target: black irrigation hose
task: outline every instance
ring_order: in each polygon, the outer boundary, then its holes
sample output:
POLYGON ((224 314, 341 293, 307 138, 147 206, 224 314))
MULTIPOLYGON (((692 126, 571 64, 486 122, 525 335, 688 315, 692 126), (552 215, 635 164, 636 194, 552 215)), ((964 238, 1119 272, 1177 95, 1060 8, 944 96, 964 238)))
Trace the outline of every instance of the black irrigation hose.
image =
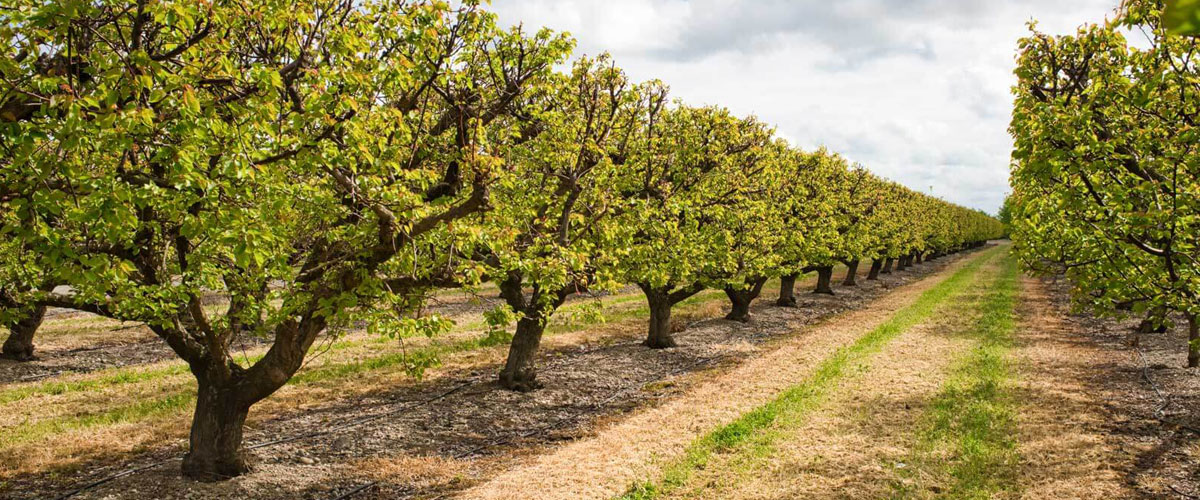
MULTIPOLYGON (((433 397, 415 402, 410 401, 401 408, 380 414, 354 420, 332 427, 296 436, 274 440, 247 446, 247 449, 258 449, 328 434, 356 426, 386 417, 392 416, 416 409, 448 397, 472 384, 474 382, 464 382, 447 391, 441 393, 433 397)), ((179 458, 173 457, 123 471, 91 482, 56 497, 55 500, 65 500, 86 491, 118 479, 141 472, 162 466, 179 458)))

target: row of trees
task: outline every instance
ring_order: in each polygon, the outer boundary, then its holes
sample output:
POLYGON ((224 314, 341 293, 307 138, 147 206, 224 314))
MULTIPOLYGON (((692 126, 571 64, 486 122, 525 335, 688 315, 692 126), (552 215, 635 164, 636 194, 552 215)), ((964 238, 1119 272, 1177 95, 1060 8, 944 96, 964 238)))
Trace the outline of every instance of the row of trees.
POLYGON ((1146 327, 1163 326, 1174 312, 1186 317, 1190 328, 1187 366, 1200 366, 1200 185, 1200 50, 1196 38, 1171 34, 1171 16, 1163 17, 1163 1, 1129 0, 1105 25, 1085 25, 1075 35, 1054 37, 1035 33, 1021 41, 1017 72, 1016 103, 1011 130, 1015 140, 1011 181, 1014 189, 1010 205, 1015 245, 1026 267, 1041 273, 1066 274, 1076 286, 1075 298, 1102 313, 1124 315, 1132 312, 1147 315, 1146 327), (1144 37, 1148 43, 1130 44, 1125 35, 1144 37))
POLYGON ((63 307, 145 324, 191 367, 199 391, 183 474, 213 481, 249 470, 241 433, 249 408, 290 380, 318 336, 361 321, 395 335, 435 333, 445 322, 411 315, 431 289, 496 282, 516 328, 500 385, 521 391, 537 388, 534 359, 546 322, 571 294, 637 284, 646 294, 651 313, 647 346, 675 346, 668 323, 672 305, 706 288, 723 288, 732 302, 729 319, 748 321, 750 304, 769 278, 782 277, 781 304, 794 305, 793 285, 799 273, 818 271, 818 292, 829 293, 833 264, 872 261, 870 276, 978 244, 1001 233, 996 220, 881 179, 827 151, 801 152, 774 136, 770 126, 716 107, 692 107, 671 101, 661 82, 634 83, 606 56, 578 59, 565 74, 552 69, 568 60, 574 42, 549 30, 504 29, 474 2, 401 1, 267 2, 65 2, 18 0, 0 13, 0 30, 11 43, 1 47, 0 149, 0 321, 30 335, 47 307, 63 307), (271 339, 264 358, 246 367, 230 356, 230 345, 241 334, 271 339), (215 293, 229 304, 216 312, 203 299, 215 293))

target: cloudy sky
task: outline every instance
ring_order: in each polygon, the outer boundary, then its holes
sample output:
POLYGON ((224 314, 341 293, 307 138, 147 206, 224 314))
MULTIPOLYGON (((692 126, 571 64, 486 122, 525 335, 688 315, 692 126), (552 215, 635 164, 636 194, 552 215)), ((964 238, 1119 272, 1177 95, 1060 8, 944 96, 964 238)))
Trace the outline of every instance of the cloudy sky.
POLYGON ((869 167, 875 173, 957 203, 994 213, 1006 192, 1010 142, 1007 130, 1011 108, 1010 89, 1016 40, 1027 33, 1026 22, 1037 19, 1041 31, 1067 34, 1083 23, 1103 21, 1119 0, 493 0, 492 7, 506 24, 523 23, 570 32, 578 39, 580 55, 608 51, 635 80, 660 79, 671 86, 674 96, 694 105, 719 104, 741 114, 754 114, 777 126, 779 134, 804 150, 823 145, 869 167))

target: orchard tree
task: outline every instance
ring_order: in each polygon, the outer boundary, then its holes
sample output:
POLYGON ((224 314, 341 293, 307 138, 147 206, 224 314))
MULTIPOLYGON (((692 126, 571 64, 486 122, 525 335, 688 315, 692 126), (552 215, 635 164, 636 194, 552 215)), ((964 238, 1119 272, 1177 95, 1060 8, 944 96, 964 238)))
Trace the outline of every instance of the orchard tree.
POLYGON ((571 48, 569 39, 543 31, 529 37, 518 29, 503 31, 470 0, 453 7, 433 1, 238 2, 184 2, 88 3, 18 0, 0 11, 0 27, 9 43, 0 49, 2 127, 0 169, 1 235, 15 239, 72 292, 20 292, 15 303, 74 308, 112 318, 144 322, 187 364, 198 382, 197 400, 183 474, 207 481, 244 474, 251 467, 242 443, 243 424, 252 405, 276 391, 299 369, 316 338, 331 327, 348 325, 356 314, 387 314, 398 328, 433 328, 420 320, 399 318, 424 288, 457 278, 460 250, 450 244, 470 239, 470 216, 485 209, 503 157, 489 142, 497 127, 517 127, 508 118, 526 93, 543 85, 571 48), (247 325, 272 340, 264 357, 247 367, 233 357, 229 347, 247 325), (230 304, 220 312, 203 307, 202 295, 211 292, 227 295, 230 304))
POLYGON ((1196 87, 1200 57, 1196 38, 1171 35, 1162 24, 1162 2, 1139 0, 1124 3, 1112 23, 1083 26, 1075 35, 1054 37, 1035 32, 1021 41, 1017 72, 1016 105, 1011 130, 1015 140, 1012 180, 1014 190, 1013 237, 1025 266, 1036 271, 1065 273, 1076 286, 1076 299, 1101 313, 1119 315, 1133 312, 1177 311, 1189 318, 1189 367, 1200 365, 1200 216, 1200 130, 1195 126, 1200 107, 1200 89, 1196 87), (1129 28, 1151 35, 1149 48, 1130 46, 1122 33, 1129 28))
POLYGON ((822 148, 812 153, 795 151, 788 156, 783 166, 786 173, 778 209, 784 218, 782 226, 785 230, 778 251, 781 261, 781 287, 777 305, 791 307, 796 305, 794 286, 800 275, 815 271, 818 275, 817 293, 832 293, 831 284, 833 266, 840 255, 842 241, 840 216, 848 205, 847 164, 842 158, 822 148))
POLYGON ((646 297, 650 315, 646 345, 652 348, 667 348, 677 346, 670 327, 671 310, 675 305, 710 287, 724 288, 727 282, 720 256, 730 257, 727 247, 731 242, 728 223, 734 220, 728 215, 761 191, 760 179, 753 179, 757 161, 754 157, 770 138, 765 126, 755 120, 737 118, 723 108, 670 105, 665 87, 657 86, 645 95, 647 100, 620 181, 629 207, 620 215, 620 225, 632 230, 632 243, 620 260, 621 280, 637 284, 646 297))
MULTIPOLYGON (((0 239, 0 324, 8 329, 10 333, 3 345, 0 357, 17 361, 29 361, 34 359, 34 336, 45 315, 47 308, 44 304, 25 302, 19 300, 35 290, 50 291, 54 285, 38 268, 35 259, 30 259, 28 252, 18 239, 0 239)), ((13 217, 13 213, 0 213, 0 217, 13 217)))
POLYGON ((479 251, 492 279, 496 280, 508 308, 517 315, 516 329, 505 365, 498 378, 502 387, 525 392, 537 388, 535 357, 546 326, 556 309, 572 294, 617 288, 613 270, 620 250, 629 245, 621 226, 613 224, 613 216, 624 204, 616 182, 643 105, 643 87, 631 83, 623 72, 606 56, 579 59, 570 74, 557 77, 549 90, 526 109, 540 134, 530 141, 518 141, 505 153, 504 160, 513 170, 492 189, 497 208, 486 215, 486 237, 479 251))

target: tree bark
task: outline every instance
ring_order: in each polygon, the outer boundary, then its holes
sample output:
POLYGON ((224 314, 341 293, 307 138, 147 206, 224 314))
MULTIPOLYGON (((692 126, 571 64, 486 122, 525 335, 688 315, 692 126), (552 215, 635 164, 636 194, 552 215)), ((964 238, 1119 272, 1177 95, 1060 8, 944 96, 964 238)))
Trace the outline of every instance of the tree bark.
POLYGON ((901 271, 905 270, 908 266, 907 265, 907 256, 902 255, 897 258, 896 263, 897 263, 896 267, 896 271, 901 271))
POLYGON ((673 337, 670 322, 671 312, 674 305, 702 291, 703 287, 698 284, 672 291, 671 285, 655 288, 645 283, 638 283, 646 297, 650 314, 647 339, 642 344, 653 349, 659 349, 676 347, 677 343, 673 337))
POLYGON ((888 274, 892 273, 894 263, 895 259, 892 257, 887 257, 884 265, 882 269, 881 274, 888 274))
POLYGON ((664 289, 655 289, 644 286, 642 288, 648 304, 649 313, 648 335, 643 344, 648 347, 658 349, 675 347, 678 345, 673 338, 670 329, 670 318, 672 306, 669 299, 669 294, 664 289))
POLYGON ((499 384, 506 389, 522 392, 528 392, 538 389, 541 385, 536 379, 535 357, 544 331, 544 325, 540 314, 535 313, 534 317, 524 317, 518 320, 515 334, 511 343, 506 363, 499 376, 499 384))
POLYGON ((842 284, 844 286, 848 286, 852 287, 857 285, 856 281, 858 269, 860 262, 859 260, 853 260, 846 263, 847 268, 847 272, 842 284))
POLYGON ((1188 315, 1189 327, 1189 340, 1187 366, 1190 368, 1200 367, 1200 317, 1194 314, 1188 315))
POLYGON ((795 307, 797 303, 794 291, 796 281, 799 275, 794 273, 789 275, 782 276, 780 279, 780 293, 776 305, 783 307, 795 307))
POLYGON ((34 348, 33 339, 44 318, 47 306, 36 306, 32 312, 20 320, 10 328, 10 335, 3 345, 0 357, 20 361, 29 361, 34 359, 34 348))
POLYGON ((206 380, 205 376, 197 375, 198 381, 197 401, 190 433, 190 447, 182 462, 181 472, 184 476, 201 481, 221 481, 244 474, 252 469, 249 456, 242 444, 244 423, 250 406, 242 403, 237 396, 235 384, 227 384, 223 387, 206 380))
POLYGON ((750 288, 735 288, 727 286, 724 290, 731 303, 731 311, 727 314, 726 319, 735 321, 746 322, 750 322, 750 306, 754 299, 760 294, 762 287, 766 280, 765 278, 756 278, 748 282, 750 288))
POLYGON ((870 281, 873 280, 878 280, 878 277, 882 269, 883 261, 880 259, 873 259, 872 264, 866 279, 870 281))
POLYGON ((830 266, 821 266, 814 268, 818 276, 817 284, 813 292, 817 294, 823 294, 834 295, 834 292, 831 286, 833 268, 830 266))
POLYGON ((914 254, 914 263, 917 264, 923 264, 923 254, 920 252, 918 252, 914 254))

